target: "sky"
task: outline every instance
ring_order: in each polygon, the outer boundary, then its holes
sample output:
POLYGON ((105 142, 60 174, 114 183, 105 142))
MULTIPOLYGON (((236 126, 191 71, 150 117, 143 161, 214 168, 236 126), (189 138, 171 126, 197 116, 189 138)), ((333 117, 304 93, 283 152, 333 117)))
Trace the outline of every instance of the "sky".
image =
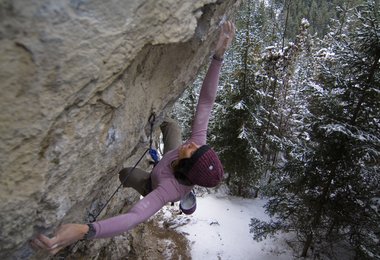
POLYGON ((197 210, 191 215, 184 215, 174 216, 173 207, 166 207, 163 209, 164 213, 164 221, 169 219, 175 229, 186 236, 190 243, 192 259, 196 260, 200 259, 217 260, 247 260, 251 259, 268 260, 283 260, 294 259, 293 252, 286 242, 285 237, 269 238, 260 242, 254 241, 249 230, 250 219, 254 217, 264 220, 270 219, 265 213, 263 207, 266 201, 263 199, 247 199, 236 197, 228 196, 222 193, 215 193, 213 194, 205 194, 201 196, 197 195, 197 210))

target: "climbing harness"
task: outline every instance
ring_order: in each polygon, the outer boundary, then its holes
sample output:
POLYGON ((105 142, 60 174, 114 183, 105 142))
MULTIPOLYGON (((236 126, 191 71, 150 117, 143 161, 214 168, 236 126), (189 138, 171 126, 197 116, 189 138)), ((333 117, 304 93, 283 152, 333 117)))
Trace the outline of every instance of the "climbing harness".
POLYGON ((159 158, 158 153, 154 148, 153 150, 153 129, 156 118, 156 116, 154 112, 150 115, 148 121, 150 124, 150 130, 149 139, 150 137, 149 143, 149 147, 143 154, 136 163, 133 167, 130 172, 124 179, 118 187, 113 193, 102 207, 96 214, 91 213, 90 212, 88 216, 89 218, 89 222, 91 223, 96 222, 97 218, 106 207, 118 191, 124 184, 128 178, 129 175, 135 170, 137 166, 148 152, 149 152, 150 155, 154 162, 154 166, 159 162, 159 158))

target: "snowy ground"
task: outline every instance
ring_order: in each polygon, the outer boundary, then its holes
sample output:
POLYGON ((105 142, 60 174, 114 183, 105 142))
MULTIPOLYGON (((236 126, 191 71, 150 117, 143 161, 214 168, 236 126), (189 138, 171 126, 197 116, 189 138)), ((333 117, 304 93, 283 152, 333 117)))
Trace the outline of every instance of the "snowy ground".
POLYGON ((286 242, 284 238, 268 239, 261 242, 254 241, 249 231, 250 218, 255 217, 264 220, 268 220, 268 216, 264 212, 263 206, 266 202, 261 199, 246 199, 219 194, 206 194, 201 197, 197 196, 197 209, 194 214, 189 216, 183 215, 176 215, 177 209, 169 206, 164 208, 164 222, 186 236, 190 243, 192 259, 196 260, 200 259, 243 260, 255 259, 266 260, 283 260, 294 259, 293 252, 286 242))

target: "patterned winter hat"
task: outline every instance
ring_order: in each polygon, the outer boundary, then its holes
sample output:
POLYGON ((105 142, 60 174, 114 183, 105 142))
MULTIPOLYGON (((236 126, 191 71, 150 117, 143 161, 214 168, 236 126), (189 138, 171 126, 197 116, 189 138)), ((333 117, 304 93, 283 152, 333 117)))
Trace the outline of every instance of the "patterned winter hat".
POLYGON ((222 181, 224 172, 223 167, 217 155, 214 150, 207 145, 203 145, 191 156, 192 166, 186 175, 187 178, 194 184, 199 185, 205 187, 214 187, 222 181))

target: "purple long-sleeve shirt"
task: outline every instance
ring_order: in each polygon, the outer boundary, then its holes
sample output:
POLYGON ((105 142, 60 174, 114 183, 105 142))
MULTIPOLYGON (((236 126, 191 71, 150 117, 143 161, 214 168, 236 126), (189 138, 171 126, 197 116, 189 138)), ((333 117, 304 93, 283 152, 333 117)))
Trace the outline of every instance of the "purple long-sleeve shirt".
MULTIPOLYGON (((191 191, 193 187, 180 184, 176 179, 171 165, 173 161, 177 160, 179 155, 179 147, 166 153, 160 161, 154 168, 151 175, 152 179, 152 186, 153 190, 146 196, 135 204, 127 213, 114 217, 99 221, 93 223, 96 231, 95 238, 103 238, 116 236, 133 228, 137 225, 145 221, 153 215, 169 202, 173 202, 178 201, 191 191)), ((198 145, 202 145, 206 144, 207 128, 211 111, 215 100, 219 78, 219 75, 222 62, 213 58, 206 75, 201 89, 196 112, 192 127, 191 138, 186 142, 193 142, 198 145)))

